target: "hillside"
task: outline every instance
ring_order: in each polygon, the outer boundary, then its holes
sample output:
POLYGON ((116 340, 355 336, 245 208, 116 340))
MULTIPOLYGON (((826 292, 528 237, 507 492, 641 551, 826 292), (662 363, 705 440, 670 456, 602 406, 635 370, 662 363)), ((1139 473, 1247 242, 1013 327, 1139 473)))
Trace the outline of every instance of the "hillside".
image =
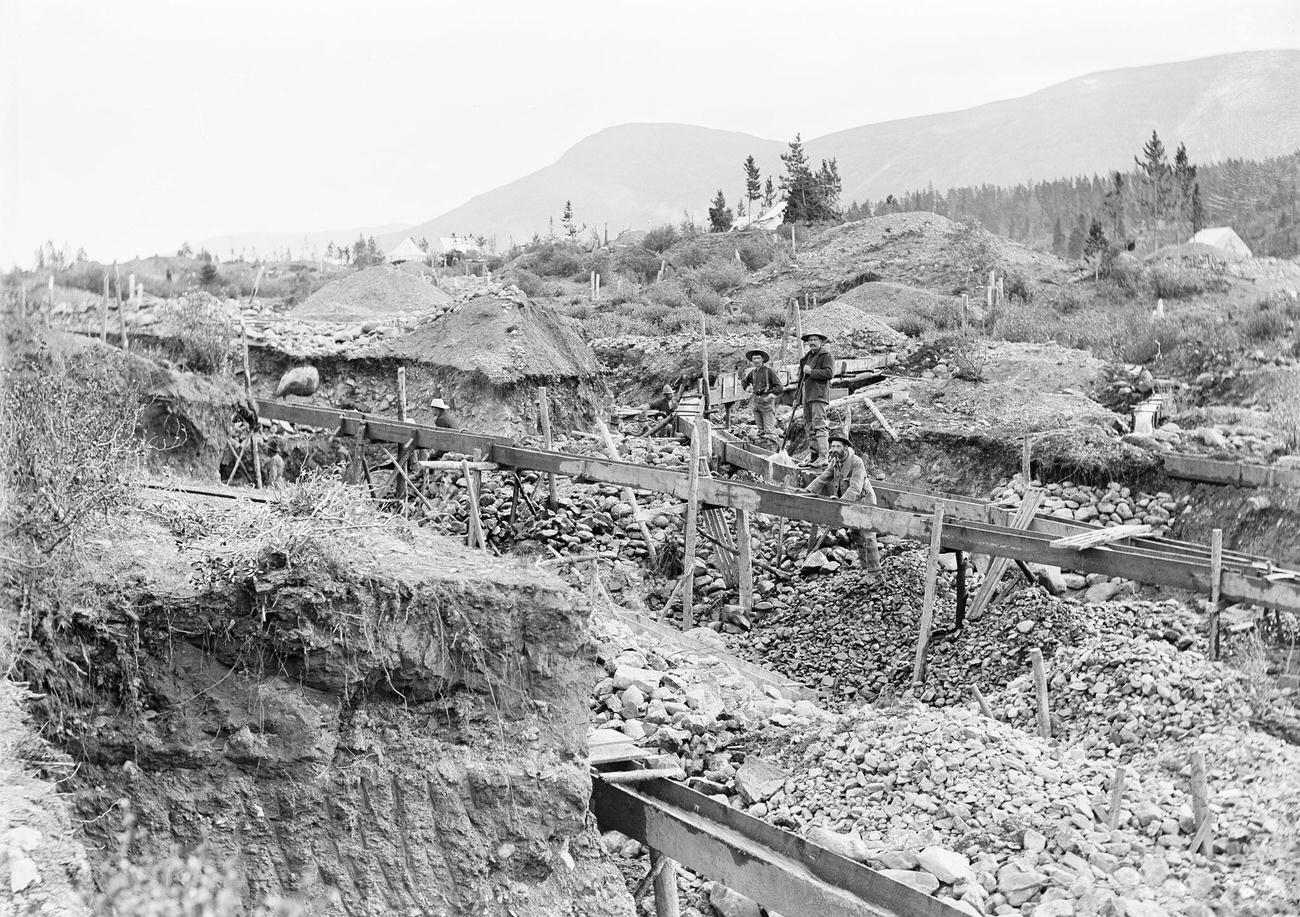
MULTIPOLYGON (((1300 51, 1261 51, 1089 74, 1022 97, 965 110, 863 126, 807 141, 810 157, 838 157, 845 201, 877 198, 904 189, 989 182, 1005 184, 1130 166, 1136 146, 1154 128, 1172 143, 1184 140, 1200 162, 1288 153, 1300 146, 1300 114, 1292 94, 1300 80, 1300 51)), ((419 238, 469 231, 497 235, 501 245, 547 231, 549 218, 558 219, 565 199, 572 199, 578 220, 611 230, 680 220, 684 208, 701 218, 711 196, 720 186, 731 200, 741 189, 743 158, 752 152, 765 173, 776 173, 786 140, 766 140, 749 135, 677 124, 635 124, 609 128, 581 141, 550 166, 474 198, 462 206, 407 231, 419 238)))

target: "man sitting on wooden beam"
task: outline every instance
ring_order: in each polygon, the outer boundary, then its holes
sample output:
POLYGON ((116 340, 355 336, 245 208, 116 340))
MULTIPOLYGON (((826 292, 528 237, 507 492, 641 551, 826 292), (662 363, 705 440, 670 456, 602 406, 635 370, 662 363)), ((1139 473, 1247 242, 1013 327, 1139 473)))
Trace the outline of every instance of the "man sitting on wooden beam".
MULTIPOLYGON (((877 502, 875 492, 867 476, 864 462, 857 454, 851 441, 844 435, 837 434, 829 437, 829 464, 804 490, 807 494, 836 498, 849 502, 859 501, 874 506, 877 502)), ((874 530, 850 529, 850 539, 857 549, 861 564, 868 577, 868 586, 880 582, 881 565, 876 535, 874 530)))

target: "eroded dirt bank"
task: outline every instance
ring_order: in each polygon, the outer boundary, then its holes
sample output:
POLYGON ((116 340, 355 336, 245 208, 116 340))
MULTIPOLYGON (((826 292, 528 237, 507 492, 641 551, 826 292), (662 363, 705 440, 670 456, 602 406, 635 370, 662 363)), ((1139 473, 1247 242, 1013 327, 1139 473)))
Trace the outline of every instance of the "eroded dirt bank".
POLYGON ((165 494, 94 547, 104 604, 44 645, 28 671, 50 729, 80 764, 68 782, 93 860, 115 849, 114 818, 98 818, 124 797, 139 819, 138 854, 147 856, 206 840, 215 858, 233 860, 250 902, 272 893, 297 898, 313 914, 631 914, 631 902, 617 872, 603 861, 587 817, 586 700, 592 678, 586 612, 560 582, 531 568, 494 561, 437 536, 385 522, 324 486, 267 504, 202 503, 165 494))

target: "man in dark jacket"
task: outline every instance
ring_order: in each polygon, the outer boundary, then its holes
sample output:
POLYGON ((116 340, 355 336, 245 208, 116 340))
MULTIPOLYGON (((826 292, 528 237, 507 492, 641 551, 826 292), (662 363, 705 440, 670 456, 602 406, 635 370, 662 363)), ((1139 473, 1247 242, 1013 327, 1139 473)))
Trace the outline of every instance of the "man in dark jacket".
POLYGON ((767 365, 770 358, 766 352, 760 349, 755 349, 747 352, 746 357, 751 362, 751 368, 742 379, 742 389, 752 392, 752 407, 757 427, 757 439, 759 443, 775 447, 779 441, 776 432, 775 406, 777 397, 785 387, 778 374, 767 365))
MULTIPOLYGON (((804 489, 805 493, 872 505, 877 503, 875 492, 867 475, 864 462, 856 453, 851 442, 847 437, 837 434, 829 438, 830 459, 826 469, 804 489)), ((850 529, 850 537, 858 552, 861 563, 868 576, 875 580, 881 575, 881 565, 875 532, 871 530, 850 529)))
POLYGON ((829 400, 830 381, 834 375, 834 358, 827 344, 827 337, 823 332, 811 331, 802 335, 802 339, 809 347, 800 362, 800 376, 802 381, 801 402, 803 413, 804 428, 810 451, 809 465, 820 466, 826 464, 828 453, 828 429, 825 413, 829 400))
POLYGON ((451 410, 448 404, 440 398, 433 398, 430 406, 437 410, 434 420, 434 426, 439 428, 455 430, 464 429, 463 423, 451 410))

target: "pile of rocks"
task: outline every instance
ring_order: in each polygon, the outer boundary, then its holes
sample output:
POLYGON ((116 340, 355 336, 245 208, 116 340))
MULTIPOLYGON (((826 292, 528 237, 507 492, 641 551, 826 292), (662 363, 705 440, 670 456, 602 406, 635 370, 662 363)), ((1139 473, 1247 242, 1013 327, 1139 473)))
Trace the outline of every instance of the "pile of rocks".
MULTIPOLYGON (((1175 499, 1171 493, 1161 491, 1155 494, 1135 493, 1129 487, 1113 482, 1102 488, 1068 482, 1034 485, 1046 492, 1038 512, 1058 518, 1104 526, 1127 524, 1147 524, 1152 526, 1154 535, 1162 536, 1167 533, 1179 512, 1187 506, 1190 498, 1175 499)), ((992 502, 1014 507, 1020 504, 1025 491, 1023 478, 1017 474, 1010 482, 995 490, 992 496, 992 502)))
POLYGON ((1087 914, 1212 914, 1208 906, 1242 899, 1236 876, 1246 849, 1232 839, 1252 826, 1270 837, 1286 830, 1264 810, 1223 814, 1214 861, 1188 851, 1194 828, 1184 761, 1167 761, 1165 767, 1129 775, 1116 829, 1107 827, 1111 766, 1071 753, 1061 756, 1038 738, 961 708, 939 711, 914 705, 863 709, 804 731, 792 730, 772 753, 788 777, 780 791, 765 799, 765 817, 777 823, 790 822, 813 839, 925 891, 960 901, 968 913, 1060 915, 1087 914))
MULTIPOLYGON (((1130 758, 1154 740, 1183 740, 1234 722, 1243 722, 1251 715, 1245 676, 1233 669, 1210 662, 1198 651, 1180 651, 1166 642, 1113 634, 1092 637, 1081 645, 1061 648, 1047 663, 1053 734, 1091 756, 1130 758)), ((990 701, 993 709, 1014 724, 1029 727, 1036 719, 1033 687, 1028 677, 1020 677, 990 701)))

